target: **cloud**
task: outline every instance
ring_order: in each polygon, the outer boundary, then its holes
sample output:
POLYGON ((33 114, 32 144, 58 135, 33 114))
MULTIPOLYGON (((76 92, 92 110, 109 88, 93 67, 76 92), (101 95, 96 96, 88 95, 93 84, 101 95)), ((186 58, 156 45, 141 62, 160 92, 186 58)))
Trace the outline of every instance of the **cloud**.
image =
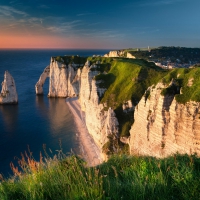
POLYGON ((0 6, 0 14, 6 16, 7 17, 11 17, 17 14, 18 15, 27 16, 29 15, 25 12, 21 11, 9 6, 0 6))
POLYGON ((93 38, 102 38, 106 39, 108 38, 113 39, 117 39, 121 38, 125 36, 126 35, 115 30, 109 29, 100 29, 102 30, 96 29, 92 29, 90 30, 86 29, 82 29, 78 31, 82 32, 81 33, 81 35, 86 37, 93 38))
POLYGON ((158 1, 159 0, 151 2, 143 3, 139 4, 140 7, 152 6, 156 6, 169 5, 177 3, 182 1, 186 1, 184 0, 160 0, 158 1))
POLYGON ((77 16, 82 16, 93 15, 97 13, 79 13, 81 14, 77 14, 77 16))
POLYGON ((43 19, 35 17, 32 17, 28 19, 28 22, 31 23, 41 23, 42 20, 43 22, 43 19))
POLYGON ((51 8, 50 7, 46 5, 39 5, 38 8, 47 9, 51 8))
POLYGON ((79 32, 74 28, 80 25, 81 23, 82 25, 82 21, 80 20, 73 20, 75 21, 61 22, 57 23, 57 25, 55 26, 50 26, 46 27, 47 30, 52 32, 57 33, 63 34, 70 33, 79 32))
POLYGON ((160 29, 152 29, 148 30, 142 30, 136 33, 136 34, 141 35, 146 34, 150 34, 155 33, 160 31, 160 29))
POLYGON ((18 0, 13 0, 9 2, 9 4, 17 6, 15 5, 23 5, 22 2, 21 2, 18 0))

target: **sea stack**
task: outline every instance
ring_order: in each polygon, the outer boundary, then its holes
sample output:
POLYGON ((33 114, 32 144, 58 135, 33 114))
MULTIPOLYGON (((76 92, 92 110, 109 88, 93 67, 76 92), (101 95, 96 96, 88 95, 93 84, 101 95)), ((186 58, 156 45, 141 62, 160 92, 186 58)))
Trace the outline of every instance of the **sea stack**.
POLYGON ((18 102, 18 96, 17 94, 15 82, 13 78, 9 72, 7 71, 5 71, 4 77, 4 81, 2 83, 2 88, 0 96, 0 104, 17 104, 18 102))

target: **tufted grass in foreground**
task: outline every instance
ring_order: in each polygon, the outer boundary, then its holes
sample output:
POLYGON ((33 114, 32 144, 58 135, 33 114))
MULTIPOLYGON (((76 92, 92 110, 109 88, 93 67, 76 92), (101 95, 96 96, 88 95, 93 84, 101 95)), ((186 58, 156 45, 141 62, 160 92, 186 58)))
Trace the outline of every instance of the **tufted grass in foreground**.
POLYGON ((164 159, 157 159, 150 157, 141 157, 122 155, 117 155, 110 158, 107 162, 95 167, 87 167, 86 163, 78 157, 73 155, 68 157, 61 153, 53 157, 41 158, 40 162, 36 162, 30 155, 25 154, 19 162, 22 172, 16 167, 11 164, 14 174, 11 178, 1 180, 0 189, 0 200, 77 200, 96 200, 100 199, 107 200, 114 200, 123 199, 127 200, 136 199, 140 200, 172 199, 200 199, 200 159, 195 156, 183 156, 177 155, 164 159))

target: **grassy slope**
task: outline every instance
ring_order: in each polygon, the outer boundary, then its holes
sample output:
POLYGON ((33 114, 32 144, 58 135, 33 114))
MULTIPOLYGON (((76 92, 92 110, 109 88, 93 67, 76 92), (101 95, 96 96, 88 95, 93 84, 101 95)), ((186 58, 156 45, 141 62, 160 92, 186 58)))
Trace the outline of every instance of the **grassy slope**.
MULTIPOLYGON (((181 90, 183 94, 176 94, 180 92, 175 92, 175 97, 177 101, 181 103, 185 103, 191 100, 199 102, 200 100, 200 68, 188 69, 181 68, 168 71, 163 70, 152 63, 144 60, 137 59, 115 58, 89 58, 91 62, 95 63, 97 60, 101 61, 101 72, 103 72, 105 68, 108 74, 101 74, 96 76, 96 80, 100 80, 102 81, 98 86, 108 88, 100 102, 102 103, 108 107, 112 107, 115 111, 119 120, 120 136, 128 136, 130 128, 133 123, 133 113, 124 114, 122 110, 122 104, 126 101, 131 100, 136 104, 139 102, 145 91, 148 87, 161 81, 164 83, 169 84, 172 79, 176 80, 177 87, 182 88, 181 90), (188 86, 188 82, 190 79, 194 79, 191 87, 188 86)), ((171 88, 163 90, 163 94, 167 94, 171 92, 177 88, 171 88)))
POLYGON ((153 63, 149 63, 143 60, 123 59, 115 59, 117 60, 113 61, 112 66, 109 72, 109 74, 113 74, 115 77, 115 81, 110 85, 108 89, 105 93, 103 98, 102 98, 101 102, 107 102, 109 107, 111 106, 115 109, 119 106, 125 101, 132 99, 134 103, 138 102, 141 98, 143 95, 145 91, 149 86, 157 83, 165 74, 165 73, 160 72, 162 71, 161 69, 156 67, 153 63))
POLYGON ((58 157, 44 159, 38 163, 37 163, 32 159, 26 162, 22 158, 22 163, 23 173, 19 174, 15 169, 15 176, 0 181, 0 200, 67 200, 71 199, 80 200, 115 200, 124 199, 128 200, 133 199, 143 200, 172 199, 177 200, 181 199, 185 200, 192 199, 200 199, 200 159, 194 156, 181 156, 177 155, 164 159, 157 159, 149 157, 136 157, 121 155, 114 156, 101 165, 93 168, 86 167, 85 163, 75 156, 67 157, 62 155, 62 160, 58 159, 58 157))
POLYGON ((106 67, 108 74, 101 74, 96 76, 96 80, 104 81, 98 86, 108 88, 100 102, 102 103, 108 107, 112 107, 116 112, 119 123, 120 135, 123 136, 129 136, 129 131, 133 122, 133 112, 127 114, 123 113, 122 108, 122 104, 127 101, 131 99, 136 105, 143 95, 146 89, 150 86, 157 83, 164 76, 168 73, 158 67, 154 63, 150 63, 144 60, 136 59, 114 58, 88 58, 92 63, 96 63, 97 60, 101 61, 105 66, 109 66, 109 71, 106 67))

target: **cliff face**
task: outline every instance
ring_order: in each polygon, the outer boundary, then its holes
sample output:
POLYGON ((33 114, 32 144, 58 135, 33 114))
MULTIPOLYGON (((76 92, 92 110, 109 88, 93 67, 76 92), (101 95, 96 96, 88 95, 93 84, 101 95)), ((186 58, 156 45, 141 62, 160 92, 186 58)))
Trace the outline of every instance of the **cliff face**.
POLYGON ((115 51, 111 51, 107 54, 104 55, 104 57, 123 57, 124 55, 124 51, 122 50, 117 50, 115 51))
POLYGON ((49 91, 48 96, 51 97, 67 97, 68 93, 67 89, 68 87, 67 69, 67 66, 64 64, 60 63, 53 59, 51 59, 50 68, 50 73, 49 78, 50 76, 49 85, 49 91))
POLYGON ((0 104, 17 104, 18 102, 18 96, 17 94, 15 82, 13 78, 9 72, 7 71, 5 71, 4 77, 4 81, 2 83, 2 88, 0 96, 0 104))
POLYGON ((105 111, 103 105, 99 103, 99 97, 101 97, 105 91, 105 89, 103 88, 98 87, 98 82, 92 78, 100 73, 97 71, 93 71, 92 68, 94 69, 97 66, 93 65, 91 67, 89 62, 87 62, 83 68, 82 70, 81 77, 81 82, 80 93, 79 98, 82 110, 86 111, 85 112, 85 120, 87 128, 89 132, 92 136, 97 144, 101 147, 107 142, 108 142, 108 136, 111 135, 115 137, 119 136, 118 135, 118 122, 114 112, 110 107, 108 111, 105 111))
POLYGON ((103 105, 99 103, 99 99, 104 93, 106 89, 98 87, 98 82, 93 78, 100 73, 97 71, 97 67, 94 63, 92 66, 88 60, 82 70, 81 69, 77 69, 77 65, 73 64, 66 65, 58 62, 52 58, 51 61, 50 66, 45 69, 35 87, 36 89, 36 94, 42 94, 43 92, 42 87, 47 77, 51 78, 50 79, 49 84, 49 97, 66 97, 79 96, 81 108, 85 113, 85 121, 88 131, 92 136, 100 148, 108 141, 108 136, 113 135, 115 138, 118 137, 118 121, 113 110, 110 107, 108 111, 105 111, 103 105))
POLYGON ((131 154, 136 154, 153 156, 160 157, 165 157, 178 152, 182 154, 189 154, 196 153, 200 156, 200 146, 199 148, 200 140, 200 103, 191 101, 185 104, 181 104, 177 102, 173 95, 169 95, 163 96, 161 94, 162 88, 166 88, 162 83, 158 83, 156 87, 149 88, 150 94, 148 98, 144 96, 136 107, 134 115, 135 121, 130 131, 130 142, 129 142, 131 154))
POLYGON ((135 59, 136 57, 131 54, 132 53, 127 52, 127 56, 125 57, 135 59))
POLYGON ((117 50, 115 51, 111 51, 103 56, 106 57, 124 57, 134 59, 137 58, 131 54, 131 53, 123 51, 124 50, 117 50))
POLYGON ((77 65, 73 64, 66 65, 62 63, 58 62, 53 58, 51 58, 50 66, 46 67, 35 86, 36 94, 43 94, 43 85, 47 77, 49 77, 49 91, 48 96, 51 97, 62 97, 73 96, 77 96, 79 92, 80 71, 79 69, 77 74, 77 65))

